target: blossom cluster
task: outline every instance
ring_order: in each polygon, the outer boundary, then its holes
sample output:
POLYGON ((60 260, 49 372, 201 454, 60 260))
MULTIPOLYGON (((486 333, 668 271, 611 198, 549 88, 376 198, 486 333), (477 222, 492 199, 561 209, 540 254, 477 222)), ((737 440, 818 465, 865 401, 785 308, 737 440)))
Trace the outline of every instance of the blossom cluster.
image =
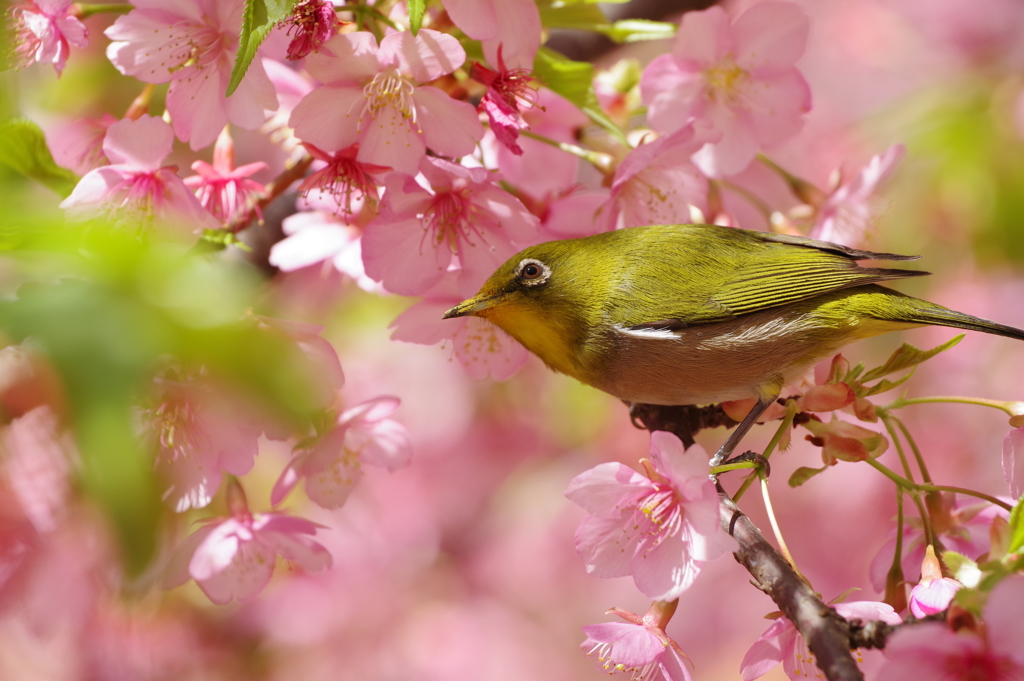
MULTIPOLYGON (((850 50, 870 51, 861 30, 839 31, 836 12, 789 0, 760 0, 686 12, 677 22, 608 22, 597 5, 509 0, 349 3, 295 0, 264 27, 252 27, 268 9, 248 0, 131 0, 129 5, 72 4, 69 0, 20 0, 7 11, 18 69, 46 63, 66 85, 81 63, 100 63, 139 93, 128 108, 45 125, 49 148, 38 165, 70 183, 60 204, 69 225, 83 225, 82 261, 103 261, 92 236, 107 229, 151 248, 130 276, 117 269, 128 256, 111 256, 110 290, 131 289, 173 344, 143 338, 109 353, 134 364, 122 406, 154 490, 120 490, 128 499, 154 493, 163 509, 138 514, 171 519, 133 579, 181 594, 189 580, 216 606, 238 601, 246 623, 230 636, 257 629, 298 649, 326 642, 329 631, 386 631, 402 640, 397 653, 410 668, 473 678, 459 647, 435 633, 435 618, 467 640, 496 625, 544 647, 524 632, 551 610, 532 601, 520 555, 549 555, 564 582, 573 565, 598 578, 626 578, 652 605, 644 616, 617 607, 607 611, 623 621, 585 625, 583 648, 602 670, 641 679, 688 680, 702 671, 680 644, 701 636, 672 618, 680 602, 695 598, 738 545, 721 519, 720 486, 703 447, 655 430, 636 466, 611 461, 558 478, 573 508, 549 523, 575 529, 575 557, 487 537, 516 503, 514 465, 565 444, 565 423, 534 431, 515 422, 515 410, 542 415, 553 391, 517 341, 476 316, 443 321, 442 312, 476 292, 496 268, 526 246, 642 225, 705 222, 866 247, 876 232, 881 189, 909 154, 897 137, 860 149, 821 123, 837 106, 818 107, 818 67, 805 57, 818 31, 850 50), (545 45, 552 28, 582 28, 656 46, 643 63, 623 60, 608 70, 569 60, 545 45), (387 321, 359 306, 368 299, 387 309, 395 342, 446 348, 444 368, 380 360, 380 344, 355 342, 359 325, 387 321), (181 262, 250 263, 243 278, 272 273, 238 309, 220 303, 236 294, 226 278, 185 284, 193 269, 160 273, 167 252, 181 262), (484 388, 463 378, 504 380, 522 370, 524 380, 471 405, 484 388), (515 617, 492 606, 502 588, 522 603, 515 617), (445 611, 438 604, 447 593, 464 593, 473 606, 445 611), (398 627, 402 599, 422 608, 398 627), (191 333, 225 350, 194 352, 191 333), (814 162, 794 161, 803 132, 815 141, 801 150, 814 162), (840 159, 857 153, 867 162, 853 173, 840 159), (270 589, 280 557, 291 573, 270 589), (343 323, 332 317, 341 298, 351 305, 343 323), (394 296, 418 299, 397 313, 394 296)), ((940 353, 948 344, 924 353, 908 346, 869 372, 838 355, 798 382, 761 420, 784 421, 770 447, 814 451, 822 467, 796 467, 788 484, 805 492, 833 470, 878 469, 897 482, 899 518, 875 524, 886 537, 864 574, 881 599, 833 603, 839 616, 897 627, 884 654, 856 651, 886 681, 923 669, 935 679, 1014 678, 1024 675, 1013 605, 1023 601, 1013 501, 1024 492, 1024 423, 1020 404, 977 401, 1015 415, 1003 444, 1002 468, 1012 499, 934 484, 896 410, 911 403, 875 399, 906 381, 892 376, 940 353)), ((0 491, 11 491, 0 505, 0 629, 5 608, 54 612, 62 605, 46 583, 67 582, 69 622, 93 621, 102 633, 134 628, 136 620, 87 585, 122 583, 110 537, 134 521, 115 503, 80 503, 112 483, 93 471, 75 363, 61 361, 53 346, 0 320, 0 491), (103 506, 117 532, 92 517, 103 506)), ((795 624, 779 613, 739 664, 743 680, 758 678, 779 663, 791 679, 816 675, 815 661, 795 624)), ((985 44, 1009 53, 1018 36, 954 15, 959 49, 991 78, 1020 70, 1013 58, 994 59, 985 44)), ((118 666, 94 652, 83 678, 118 678, 118 666)), ((869 3, 887 31, 905 30, 892 9, 869 3)), ((36 282, 54 280, 53 267, 7 298, 31 301, 36 282)), ((389 655, 365 676, 402 675, 389 655)), ((723 403, 725 415, 741 421, 753 404, 723 403)), ((376 646, 369 634, 339 651, 376 646)), ((1004 25, 1024 15, 1000 4, 1004 25)), ((994 102, 1020 84, 1009 77, 994 102)), ((514 658, 499 641, 487 650, 514 658)), ((617 430, 608 441, 637 442, 617 430)))

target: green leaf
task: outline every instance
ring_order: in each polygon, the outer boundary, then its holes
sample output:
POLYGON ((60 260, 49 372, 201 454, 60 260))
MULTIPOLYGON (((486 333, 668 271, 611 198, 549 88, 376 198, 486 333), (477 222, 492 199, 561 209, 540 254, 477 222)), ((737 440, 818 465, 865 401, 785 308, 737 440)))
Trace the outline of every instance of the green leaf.
POLYGON ((1024 496, 1022 496, 1014 507, 1009 518, 1009 544, 1007 549, 1007 553, 1022 553, 1021 549, 1024 548, 1024 496))
POLYGON ((43 131, 34 123, 26 119, 13 119, 0 124, 0 161, 18 172, 43 184, 63 197, 69 196, 79 179, 76 174, 56 164, 48 148, 43 131))
POLYGON ((425 0, 408 0, 408 7, 410 26, 410 30, 413 36, 416 36, 422 24, 422 19, 425 12, 425 0))
POLYGON ((611 28, 607 18, 601 8, 594 4, 564 4, 539 8, 542 26, 549 28, 587 30, 605 32, 611 28))
POLYGON ((859 397, 867 397, 891 390, 901 385, 910 379, 916 371, 916 366, 909 373, 895 381, 891 381, 884 379, 880 381, 876 384, 867 388, 859 397))
POLYGON ((865 382, 899 371, 915 366, 956 345, 964 338, 964 334, 960 334, 949 341, 941 345, 926 351, 921 350, 909 344, 904 344, 887 360, 885 364, 866 373, 861 380, 865 382))
POLYGON ((789 487, 799 487, 815 476, 825 471, 829 466, 825 466, 820 468, 801 467, 795 470, 788 480, 789 487))
POLYGON ((573 61, 546 47, 541 47, 535 58, 534 71, 538 78, 544 85, 567 99, 578 107, 596 124, 606 129, 621 142, 628 147, 630 146, 623 132, 601 108, 593 88, 594 69, 590 63, 573 61))
POLYGON ((678 26, 672 23, 638 19, 628 19, 617 21, 607 27, 600 30, 612 40, 619 43, 628 43, 648 40, 669 39, 675 35, 678 26))
POLYGON ((236 90, 256 55, 259 47, 272 29, 291 14, 297 0, 246 0, 238 50, 225 96, 230 96, 236 90))

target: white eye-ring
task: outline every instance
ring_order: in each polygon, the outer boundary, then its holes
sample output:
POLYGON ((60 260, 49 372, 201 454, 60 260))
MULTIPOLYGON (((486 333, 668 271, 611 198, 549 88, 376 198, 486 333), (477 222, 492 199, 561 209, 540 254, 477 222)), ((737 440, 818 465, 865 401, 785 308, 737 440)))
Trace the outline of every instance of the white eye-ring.
POLYGON ((540 261, 535 259, 523 259, 517 266, 515 272, 516 278, 523 284, 527 286, 536 286, 541 285, 547 282, 551 274, 551 270, 547 265, 540 261))

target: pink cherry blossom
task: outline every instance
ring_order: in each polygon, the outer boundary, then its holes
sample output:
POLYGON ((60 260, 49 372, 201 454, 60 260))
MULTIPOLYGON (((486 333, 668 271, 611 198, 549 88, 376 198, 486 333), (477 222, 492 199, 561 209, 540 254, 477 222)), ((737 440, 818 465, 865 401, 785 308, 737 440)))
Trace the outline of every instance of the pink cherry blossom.
POLYGON ((1024 426, 1008 432, 1003 441, 1002 454, 1002 470, 1009 486, 1010 494, 1014 499, 1019 499, 1024 493, 1024 426))
POLYGON ((424 28, 415 37, 409 32, 392 33, 382 40, 379 47, 373 35, 365 32, 336 35, 306 60, 310 75, 325 83, 304 97, 293 110, 289 123, 299 138, 326 151, 342 150, 358 143, 357 160, 414 175, 427 148, 440 155, 458 157, 470 154, 484 133, 476 113, 471 104, 454 100, 438 88, 420 85, 450 73, 464 63, 465 51, 453 37, 424 28))
POLYGON ((535 80, 530 69, 509 69, 505 64, 499 47, 498 56, 498 70, 492 70, 479 63, 474 63, 470 71, 471 77, 487 86, 487 90, 478 108, 487 114, 491 129, 498 141, 516 155, 522 155, 523 151, 517 142, 519 131, 529 126, 522 114, 523 108, 531 108, 537 105, 538 94, 534 84, 535 80))
POLYGON ((258 215, 262 215, 256 203, 266 190, 263 184, 248 178, 269 166, 263 162, 250 163, 236 168, 234 162, 234 144, 226 127, 218 137, 214 150, 212 166, 201 160, 194 161, 191 168, 199 174, 184 179, 185 185, 193 189, 202 205, 225 227, 231 227, 248 218, 250 211, 255 209, 258 215))
POLYGON ((977 633, 964 629, 954 633, 944 623, 927 622, 900 629, 889 638, 885 649, 886 661, 876 675, 876 681, 903 681, 910 679, 921 681, 1019 681, 1024 678, 1024 630, 1020 622, 1020 605, 1024 600, 1024 575, 1011 575, 992 588, 982 614, 985 625, 983 632, 977 633))
POLYGON ((322 0, 301 0, 295 4, 290 15, 286 21, 288 35, 293 36, 288 48, 287 59, 296 60, 303 58, 316 51, 333 35, 338 24, 336 13, 333 3, 322 0))
POLYGON ((503 262, 518 250, 513 244, 528 242, 537 234, 537 219, 514 197, 496 185, 489 171, 482 168, 468 168, 442 159, 425 158, 419 168, 432 189, 425 189, 411 176, 394 173, 385 179, 386 192, 382 200, 378 217, 368 224, 363 239, 363 256, 367 274, 382 283, 387 290, 404 295, 420 295, 440 280, 455 257, 468 279, 480 284, 503 262))
POLYGON ((52 64, 59 78, 64 68, 72 45, 81 48, 88 47, 88 30, 79 18, 71 13, 72 0, 31 0, 14 5, 8 10, 12 20, 15 44, 14 50, 17 66, 23 67, 35 62, 52 64))
POLYGON ((107 50, 107 56, 120 72, 150 83, 170 83, 166 103, 176 135, 196 150, 212 144, 228 121, 245 129, 257 129, 264 121, 264 111, 277 108, 276 94, 260 59, 253 60, 240 84, 229 99, 225 95, 238 47, 238 38, 242 24, 243 0, 134 0, 136 9, 119 18, 104 33, 113 41, 107 50))
POLYGON ((292 272, 322 262, 351 278, 363 290, 374 293, 382 292, 380 285, 366 275, 363 267, 361 241, 362 229, 348 222, 346 216, 333 211, 316 210, 299 212, 285 218, 281 226, 287 236, 271 248, 268 262, 285 272, 292 272))
POLYGON ((156 451, 156 469, 166 483, 163 497, 178 513, 208 505, 219 488, 224 474, 244 475, 252 469, 258 449, 258 440, 261 428, 224 394, 206 381, 199 379, 178 380, 161 378, 156 381, 157 394, 156 405, 143 413, 143 427, 156 451))
MULTIPOLYGON (((816 665, 814 655, 809 651, 806 642, 789 619, 779 616, 749 649, 741 663, 742 681, 751 681, 762 676, 781 662, 786 675, 795 681, 802 681, 806 678, 823 678, 816 665)), ((863 621, 879 620, 893 625, 901 623, 901 619, 891 606, 881 602, 866 601, 834 604, 834 608, 840 616, 849 619, 859 619, 863 621)))
POLYGON ((916 618, 923 618, 929 615, 944 612, 949 606, 956 593, 962 586, 958 581, 942 576, 941 567, 932 547, 929 543, 926 549, 926 555, 921 568, 922 577, 920 582, 912 589, 909 602, 909 609, 916 618))
POLYGON ((878 212, 877 204, 881 201, 874 195, 880 184, 890 176, 906 151, 904 145, 892 145, 884 154, 874 156, 864 168, 848 182, 844 183, 838 175, 831 191, 816 213, 815 223, 810 235, 814 238, 852 246, 864 245, 870 235, 874 219, 878 212))
POLYGON ((398 408, 400 401, 395 397, 381 396, 358 405, 340 414, 333 428, 313 442, 301 444, 273 488, 271 500, 274 505, 278 505, 300 481, 304 479, 307 496, 319 506, 329 509, 341 508, 362 475, 362 464, 381 466, 393 471, 408 465, 411 457, 411 448, 405 427, 388 417, 398 408))
POLYGON ((576 238, 587 236, 611 229, 608 219, 599 219, 609 199, 609 192, 605 188, 589 189, 581 185, 576 185, 549 198, 543 202, 535 202, 531 208, 541 219, 541 240, 576 238))
POLYGON ((72 219, 85 219, 110 213, 115 219, 151 224, 158 217, 180 232, 187 233, 203 227, 216 229, 221 226, 212 215, 206 211, 176 173, 176 167, 160 165, 173 147, 173 134, 169 125, 158 117, 142 116, 137 120, 125 119, 109 126, 103 144, 103 151, 111 163, 88 172, 78 183, 70 196, 60 204, 72 219))
POLYGON ((491 323, 477 317, 463 317, 447 320, 442 319, 443 313, 476 291, 478 286, 459 284, 464 279, 459 272, 450 272, 424 294, 424 298, 401 313, 392 323, 392 340, 427 345, 450 343, 452 354, 471 377, 479 379, 491 377, 495 380, 505 380, 517 372, 527 361, 529 353, 521 344, 491 323))
POLYGON ((581 646, 590 657, 596 655, 598 668, 611 674, 617 671, 629 673, 634 681, 692 681, 687 664, 688 658, 675 641, 671 639, 649 614, 642 618, 634 613, 613 608, 609 613, 613 613, 627 621, 587 625, 583 629, 588 638, 581 646))
POLYGON ((588 512, 576 533, 576 548, 585 561, 588 572, 604 578, 632 575, 637 588, 646 595, 656 600, 673 600, 692 585, 704 562, 715 559, 736 548, 735 541, 723 531, 719 523, 719 500, 714 485, 708 478, 708 457, 701 447, 695 445, 686 451, 677 436, 657 430, 651 434, 651 460, 645 463, 647 478, 619 463, 602 464, 574 478, 564 494, 588 512))
POLYGON ((103 151, 102 145, 108 128, 119 120, 110 114, 105 113, 97 118, 79 118, 64 126, 60 127, 47 135, 47 143, 57 164, 71 169, 82 176, 94 169, 109 163, 103 151))
POLYGON ((691 162, 691 157, 707 143, 720 139, 722 135, 705 123, 699 121, 684 126, 672 133, 637 147, 626 156, 616 170, 604 218, 611 228, 631 227, 640 225, 686 223, 695 221, 692 216, 695 208, 702 215, 708 212, 708 178, 691 162))
POLYGON ((482 41, 485 58, 493 67, 499 64, 499 51, 510 68, 532 68, 535 55, 541 43, 541 21, 537 5, 531 0, 443 0, 444 7, 455 24, 473 39, 482 41))
MULTIPOLYGON (((938 537, 945 547, 974 559, 989 550, 989 528, 995 516, 1006 518, 1008 514, 1004 509, 986 502, 977 503, 972 499, 963 500, 950 493, 942 493, 941 508, 931 508, 932 526, 938 537)), ((903 557, 901 563, 903 573, 910 581, 915 581, 924 559, 927 545, 924 530, 918 517, 905 518, 903 545, 903 557)), ((884 591, 888 572, 893 561, 896 543, 896 533, 894 529, 885 543, 875 556, 870 566, 871 584, 880 591, 884 591)))
POLYGON ((731 23, 722 7, 715 6, 703 11, 685 13, 674 42, 672 53, 656 57, 644 70, 641 81, 641 95, 648 108, 648 121, 655 130, 664 133, 675 132, 692 118, 708 121, 722 133, 721 140, 708 144, 693 157, 695 162, 708 176, 719 177, 740 172, 753 160, 759 149, 776 147, 798 133, 803 125, 802 115, 811 109, 810 86, 793 64, 805 53, 810 24, 802 8, 794 3, 768 0, 754 5, 731 23))
POLYGON ((298 187, 298 192, 304 196, 315 190, 321 193, 329 193, 334 196, 338 209, 350 214, 354 214, 353 201, 358 200, 360 205, 366 202, 376 203, 378 182, 374 176, 389 172, 391 168, 358 161, 358 143, 343 150, 332 153, 325 152, 311 144, 305 143, 305 147, 321 167, 304 179, 298 187))
POLYGON ((278 512, 250 514, 242 489, 235 481, 228 489, 230 517, 205 521, 205 525, 187 538, 178 547, 164 573, 163 587, 169 589, 193 579, 211 601, 217 604, 225 604, 234 599, 245 601, 257 595, 265 588, 273 573, 278 555, 308 572, 316 572, 331 566, 331 553, 311 538, 322 525, 278 512))
POLYGON ((272 142, 281 146, 288 155, 289 163, 294 163, 306 155, 306 150, 289 125, 289 119, 294 108, 303 97, 313 90, 314 84, 306 73, 301 73, 278 61, 270 59, 263 59, 264 67, 276 91, 279 105, 275 110, 265 110, 266 119, 260 128, 260 132, 267 135, 272 142))

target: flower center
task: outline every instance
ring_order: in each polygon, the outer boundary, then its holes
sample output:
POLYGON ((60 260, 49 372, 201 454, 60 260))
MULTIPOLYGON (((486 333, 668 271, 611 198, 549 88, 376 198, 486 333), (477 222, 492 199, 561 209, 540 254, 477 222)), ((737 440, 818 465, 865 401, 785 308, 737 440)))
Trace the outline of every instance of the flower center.
POLYGON ((643 666, 627 667, 621 663, 615 663, 612 657, 613 644, 606 642, 596 644, 586 655, 590 656, 596 653, 601 667, 609 673, 622 672, 631 674, 631 681, 644 681, 658 677, 658 659, 653 660, 643 666))
POLYGON ((111 189, 109 205, 111 213, 118 212, 118 218, 127 220, 142 219, 147 221, 151 220, 162 205, 164 196, 164 181, 154 172, 136 172, 127 177, 111 189))
POLYGON ((708 86, 708 97, 728 103, 735 103, 739 97, 739 91, 749 78, 749 74, 736 64, 732 56, 728 55, 713 66, 704 71, 704 76, 708 86))
POLYGON ((405 118, 415 120, 415 109, 412 97, 414 86, 400 74, 395 67, 388 67, 374 76, 373 80, 364 87, 364 94, 367 101, 363 112, 367 112, 374 117, 387 107, 395 108, 405 118))
POLYGON ((170 36, 166 44, 159 49, 169 49, 168 55, 164 63, 168 69, 172 73, 190 66, 204 67, 217 59, 221 53, 221 32, 204 23, 199 23, 189 20, 184 20, 170 26, 170 36))
POLYGON ((460 244, 464 241, 467 245, 474 246, 472 239, 474 235, 484 242, 483 234, 476 228, 474 219, 475 207, 468 195, 468 189, 447 191, 438 194, 434 197, 422 218, 425 229, 425 238, 428 234, 436 247, 446 243, 453 253, 458 254, 460 244))
POLYGON ((646 496, 638 507, 638 511, 643 514, 653 527, 649 528, 648 532, 659 537, 655 544, 660 543, 662 538, 676 535, 680 530, 683 519, 683 512, 677 496, 674 490, 666 484, 654 482, 655 491, 646 496))

